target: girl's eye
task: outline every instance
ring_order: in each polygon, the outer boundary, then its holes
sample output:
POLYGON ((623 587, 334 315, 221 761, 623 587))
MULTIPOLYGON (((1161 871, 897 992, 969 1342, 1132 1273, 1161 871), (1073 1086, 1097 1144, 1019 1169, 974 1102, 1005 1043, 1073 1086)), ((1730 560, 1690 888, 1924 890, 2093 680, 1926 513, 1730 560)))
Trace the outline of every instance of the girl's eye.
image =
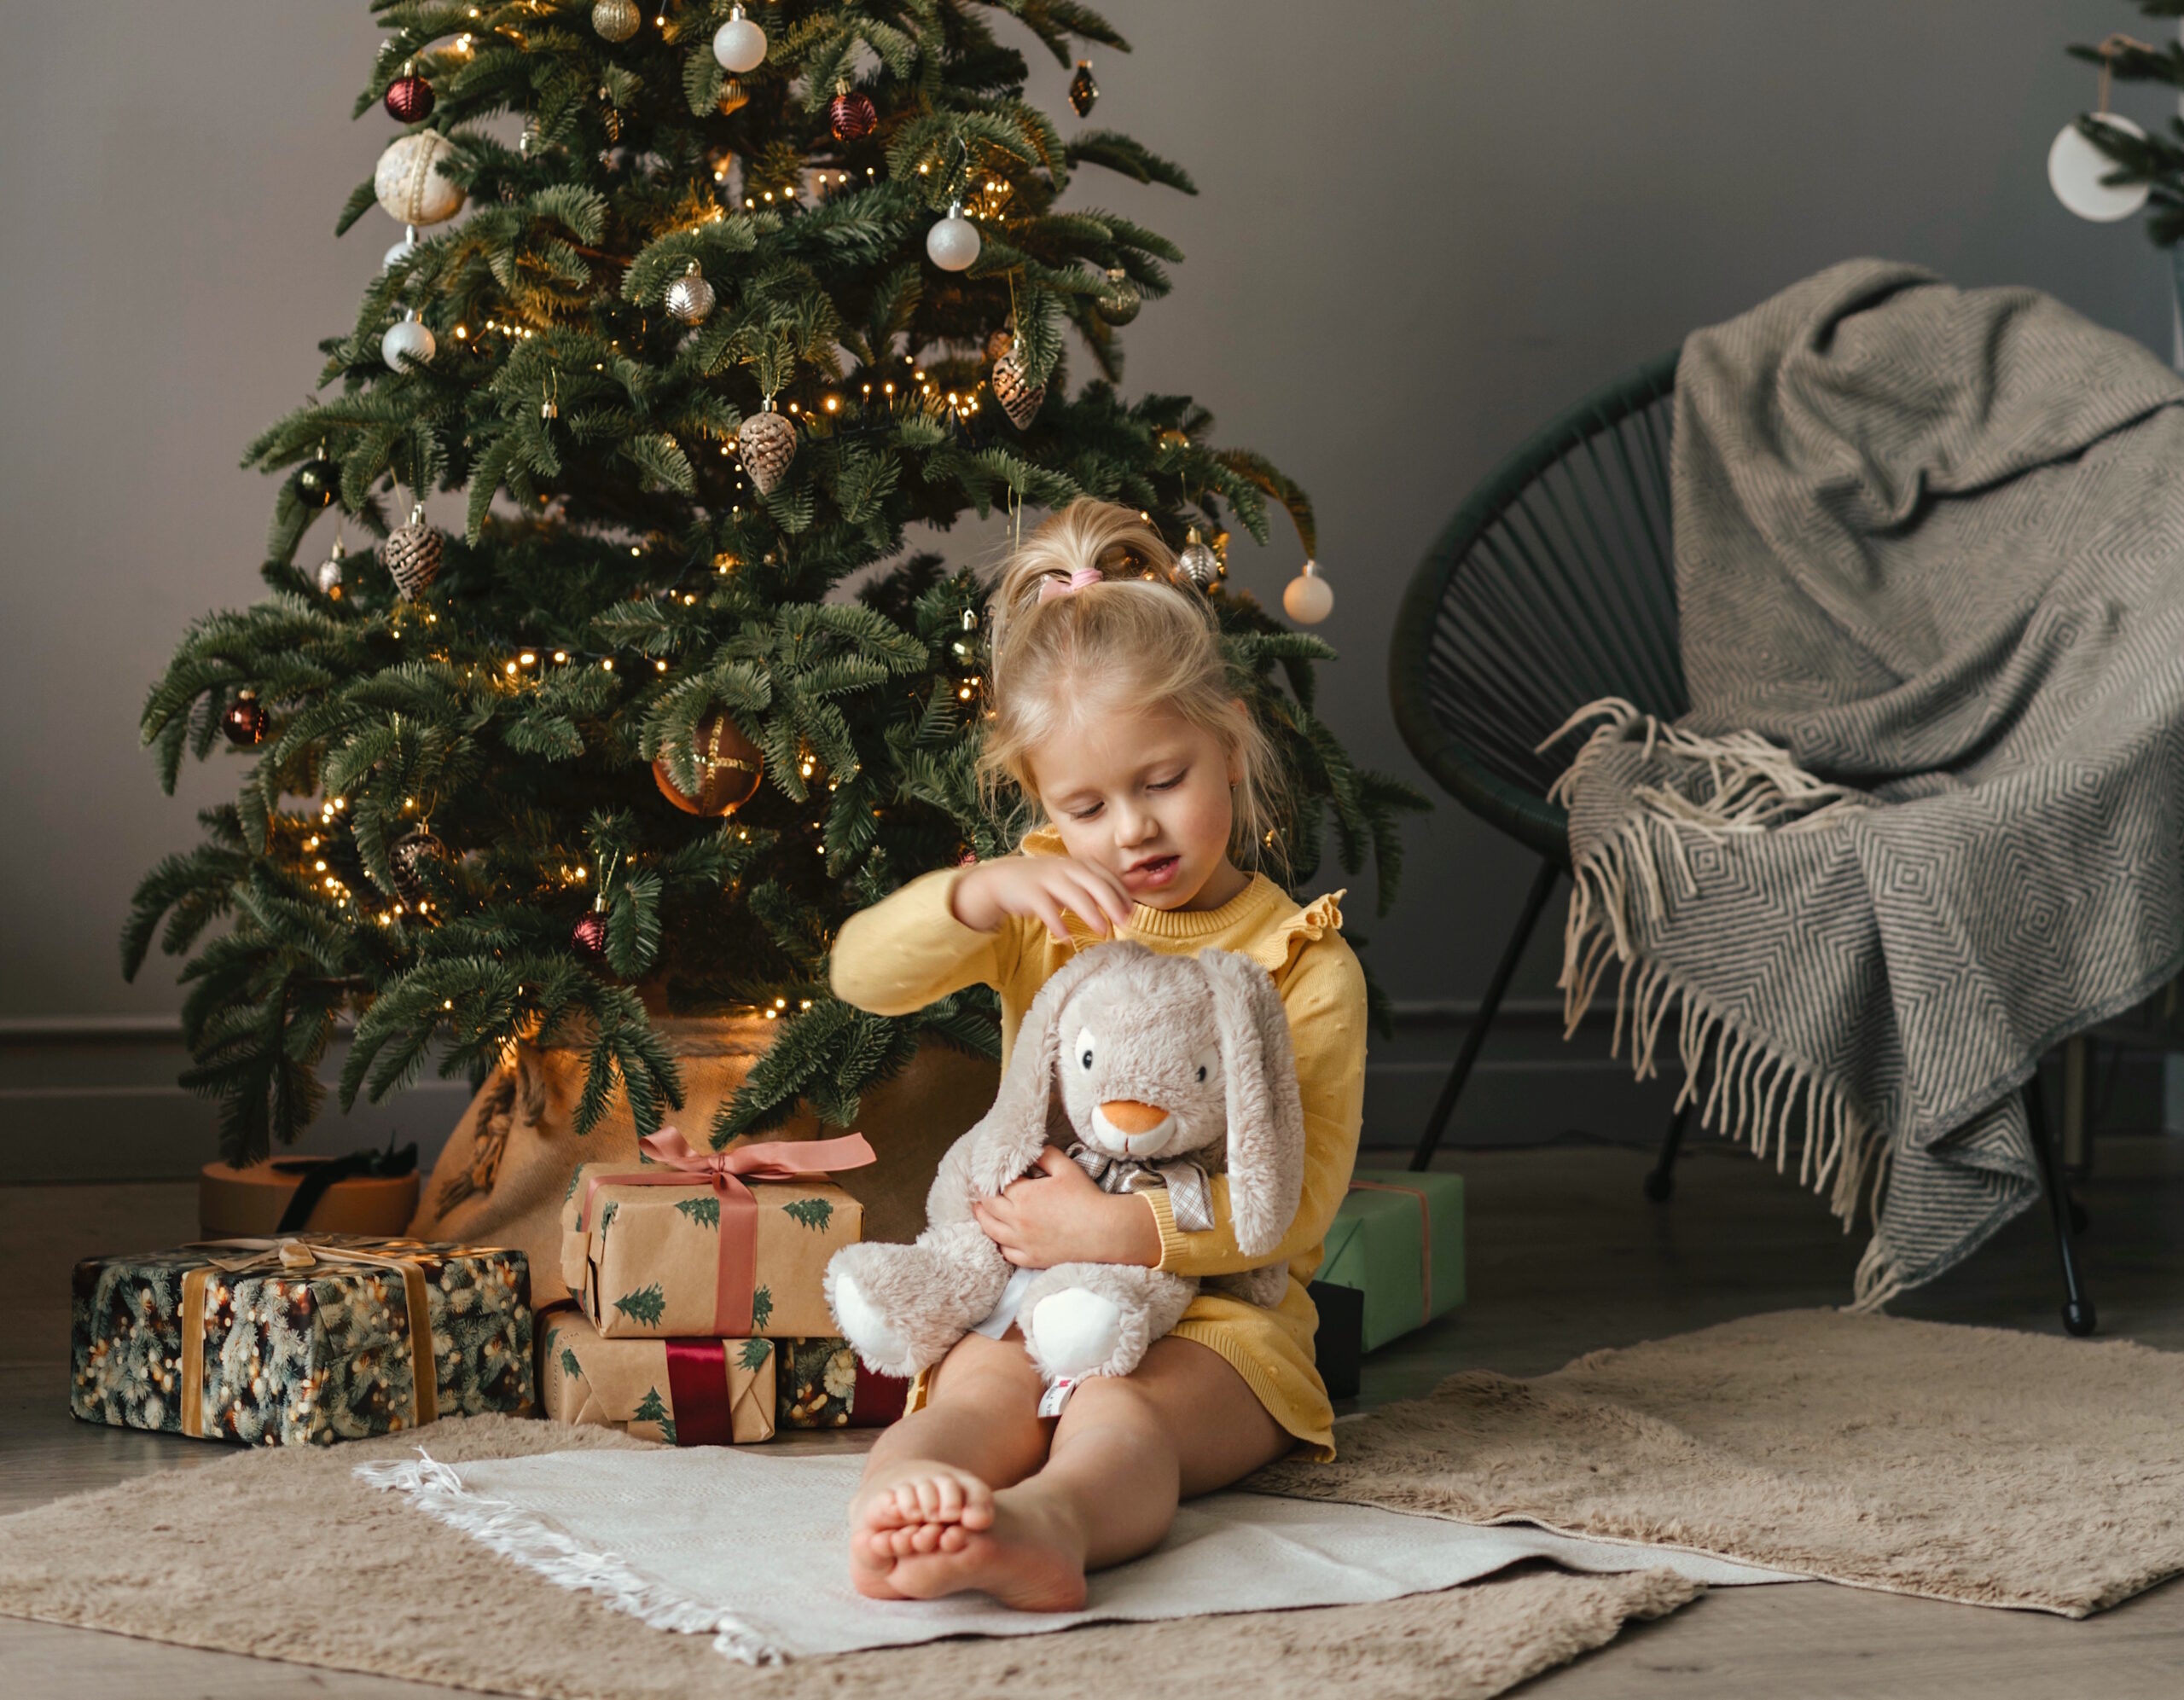
POLYGON ((1188 771, 1187 769, 1168 779, 1151 784, 1148 788, 1156 791, 1163 791, 1174 788, 1181 783, 1188 771))
POLYGON ((1095 817, 1100 811, 1101 805, 1096 804, 1080 811, 1072 811, 1071 818, 1079 821, 1089 820, 1095 817))

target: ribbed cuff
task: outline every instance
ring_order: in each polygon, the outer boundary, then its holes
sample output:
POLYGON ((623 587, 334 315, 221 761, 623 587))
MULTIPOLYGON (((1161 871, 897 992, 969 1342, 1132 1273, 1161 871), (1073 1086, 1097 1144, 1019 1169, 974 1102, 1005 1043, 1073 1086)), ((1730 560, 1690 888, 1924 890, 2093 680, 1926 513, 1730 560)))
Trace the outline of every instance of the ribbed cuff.
POLYGON ((1164 1188, 1150 1188, 1138 1194, 1151 1208, 1160 1238, 1162 1249, 1160 1261, 1155 1267, 1163 1271, 1172 1272, 1188 1252, 1187 1237, 1175 1224, 1171 1200, 1164 1188))

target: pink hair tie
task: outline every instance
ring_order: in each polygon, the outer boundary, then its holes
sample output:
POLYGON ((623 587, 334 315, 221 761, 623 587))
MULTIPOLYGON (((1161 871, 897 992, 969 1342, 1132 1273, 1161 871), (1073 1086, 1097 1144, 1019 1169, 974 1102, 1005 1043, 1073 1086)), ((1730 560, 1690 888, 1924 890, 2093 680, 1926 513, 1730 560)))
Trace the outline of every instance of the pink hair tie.
POLYGON ((1103 575, 1097 567, 1080 567, 1071 572, 1066 580, 1050 575, 1042 580, 1037 601, 1043 603, 1054 598, 1072 595, 1087 586, 1102 582, 1103 575))

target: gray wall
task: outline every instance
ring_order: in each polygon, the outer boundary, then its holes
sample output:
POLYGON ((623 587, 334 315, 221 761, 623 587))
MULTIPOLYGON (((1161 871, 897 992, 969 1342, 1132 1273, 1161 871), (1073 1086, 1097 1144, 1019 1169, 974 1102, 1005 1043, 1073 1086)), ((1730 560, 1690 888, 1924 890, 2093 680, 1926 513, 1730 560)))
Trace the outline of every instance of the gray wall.
MULTIPOLYGON (((1177 296, 1147 310, 1129 335, 1130 384, 1193 392, 1217 411, 1223 438, 1267 451, 1314 494, 1337 612, 1322 630, 1345 655, 1325 679, 1325 712, 1363 760, 1417 777, 1390 725, 1383 670, 1391 613, 1408 573, 1467 487, 1535 423, 1606 377, 1827 262, 1862 252, 1925 261, 1965 283, 2030 282, 2168 351, 2166 271, 2137 225, 2091 227, 2062 212, 2044 186, 2045 148, 2094 86, 2062 47, 2142 23, 2131 7, 2068 0, 1491 0, 1333 7, 1295 0, 1107 0, 1137 53, 1095 57, 1103 96, 1092 122, 1126 129, 1194 172, 1197 200, 1086 177, 1085 200, 1142 217, 1186 249, 1177 296)), ((388 134, 383 115, 346 116, 378 39, 362 4, 235 0, 186 7, 15 8, 9 45, 25 67, 0 114, 10 171, 0 189, 10 360, 6 380, 0 759, 16 826, 0 892, 0 1173, 60 1172, 28 1152, 99 1145, 136 1163, 128 1128, 195 1148, 206 1126, 170 1092, 176 987, 163 961, 125 986, 113 941, 134 879, 160 855, 195 840, 194 809, 229 791, 235 769, 217 762, 164 799, 134 734, 142 693, 189 618, 252 596, 272 486, 235 466, 248 437, 310 387, 319 338, 342 329, 392 229, 376 212, 337 244, 333 216, 388 134)), ((1531 871, 1520 852, 1446 808, 1415 829, 1407 891, 1389 919, 1352 907, 1391 991, 1414 1005, 1476 998, 1531 871)), ((1464 1118, 1473 1134, 1518 1136, 1570 1114, 1515 1030, 1510 1066, 1464 1118)), ((1375 1120, 1398 1132, 1449 1032, 1418 1010, 1403 1043, 1376 1053, 1375 1120)), ((1234 554, 1233 577, 1272 599, 1296 566, 1294 538, 1234 554)), ((1554 976, 1547 926, 1516 987, 1536 1012, 1554 976)), ((1065 118, 1062 70, 1040 61, 1034 94, 1065 118)), ((412 1133, 444 1122, 450 1094, 399 1112, 412 1133)), ((2118 106, 2152 119, 2160 102, 2134 93, 2118 106)))

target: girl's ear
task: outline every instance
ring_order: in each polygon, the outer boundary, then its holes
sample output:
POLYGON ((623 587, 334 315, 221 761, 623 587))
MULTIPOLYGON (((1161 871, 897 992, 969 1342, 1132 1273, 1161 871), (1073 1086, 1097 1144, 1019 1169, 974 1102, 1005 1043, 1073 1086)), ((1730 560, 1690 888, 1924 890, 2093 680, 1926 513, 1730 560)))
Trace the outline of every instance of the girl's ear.
POLYGON ((1072 993, 1101 966, 1103 951, 1130 947, 1109 946, 1082 951, 1049 978, 1035 997, 1020 1025, 992 1108, 965 1137, 967 1175, 973 1197, 990 1197, 999 1192, 1031 1169, 1044 1146, 1060 1050, 1060 1022, 1063 1006, 1072 993))
POLYGON ((1212 989, 1227 1102, 1227 1145, 1232 1225, 1239 1249, 1249 1256, 1270 1253, 1286 1235, 1298 1207, 1303 1178, 1304 1134, 1291 1034, 1280 997, 1267 971, 1246 956, 1208 948, 1195 958, 1212 989))

